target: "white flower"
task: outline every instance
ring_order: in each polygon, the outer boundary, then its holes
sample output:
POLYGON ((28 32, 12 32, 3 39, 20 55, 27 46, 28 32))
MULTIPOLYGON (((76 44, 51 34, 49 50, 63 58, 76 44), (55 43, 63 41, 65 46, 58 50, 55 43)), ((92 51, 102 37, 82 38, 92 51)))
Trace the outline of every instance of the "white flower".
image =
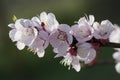
POLYGON ((48 47, 49 43, 48 37, 48 33, 44 32, 46 31, 41 30, 40 32, 39 30, 39 33, 35 40, 34 41, 31 45, 29 45, 30 50, 31 50, 36 53, 38 53, 36 54, 40 57, 43 57, 45 53, 45 51, 44 50, 48 47))
POLYGON ((116 71, 120 74, 120 62, 116 64, 115 67, 116 71))
POLYGON ((81 43, 82 43, 89 40, 93 37, 93 33, 94 31, 92 27, 92 25, 94 21, 94 16, 90 15, 89 18, 90 19, 86 19, 85 17, 80 18, 78 22, 78 24, 72 26, 71 31, 71 32, 80 44, 81 43))
POLYGON ((64 57, 64 58, 61 62, 61 64, 64 64, 64 66, 69 66, 68 69, 72 68, 71 67, 71 65, 73 69, 74 68, 78 73, 81 69, 81 67, 79 61, 79 57, 78 56, 74 56, 69 53, 68 53, 62 57, 64 57))
POLYGON ((41 26, 34 21, 33 20, 23 19, 19 19, 17 20, 16 20, 15 24, 9 24, 8 27, 9 25, 12 29, 9 33, 9 35, 11 39, 13 42, 17 41, 17 45, 16 43, 18 49, 20 50, 24 49, 25 46, 29 46, 27 47, 33 51, 33 52, 37 53, 39 57, 43 57, 44 55, 44 50, 48 45, 48 38, 47 40, 48 36, 48 33, 44 32, 46 31, 43 31, 41 26))
POLYGON ((114 24, 115 29, 114 30, 109 37, 109 41, 112 42, 116 43, 120 43, 120 30, 119 26, 115 25, 114 24))
MULTIPOLYGON (((114 28, 116 29, 114 29, 109 37, 109 41, 115 43, 120 43, 120 27, 118 25, 114 25, 114 28)), ((120 51, 120 48, 113 48, 116 50, 120 51)))
POLYGON ((118 52, 113 53, 113 58, 117 61, 115 62, 120 62, 120 51, 116 51, 118 52))
POLYGON ((84 43, 82 44, 78 44, 77 54, 79 55, 80 59, 81 60, 85 62, 85 64, 91 63, 95 58, 96 56, 96 52, 92 46, 92 45, 88 43, 84 43))
POLYGON ((111 33, 114 29, 114 27, 112 23, 108 20, 103 20, 100 25, 98 22, 96 22, 93 24, 94 32, 94 37, 97 39, 108 39, 111 33))
POLYGON ((9 24, 8 26, 12 27, 12 29, 9 33, 9 35, 12 41, 15 42, 13 41, 18 41, 17 45, 18 49, 22 50, 23 49, 25 45, 29 45, 33 42, 36 37, 38 33, 38 32, 35 28, 34 26, 36 25, 31 21, 26 19, 19 19, 14 23, 16 24, 9 24))
POLYGON ((42 12, 39 17, 34 17, 31 19, 35 21, 42 26, 45 31, 49 32, 49 33, 58 28, 59 23, 58 22, 56 19, 55 15, 53 13, 49 13, 47 14, 46 12, 42 12))
POLYGON ((65 53, 70 45, 71 44, 72 44, 73 39, 71 34, 70 33, 70 27, 69 26, 65 24, 60 24, 62 25, 59 25, 58 29, 51 33, 49 37, 50 44, 54 47, 54 52, 57 53, 65 53))

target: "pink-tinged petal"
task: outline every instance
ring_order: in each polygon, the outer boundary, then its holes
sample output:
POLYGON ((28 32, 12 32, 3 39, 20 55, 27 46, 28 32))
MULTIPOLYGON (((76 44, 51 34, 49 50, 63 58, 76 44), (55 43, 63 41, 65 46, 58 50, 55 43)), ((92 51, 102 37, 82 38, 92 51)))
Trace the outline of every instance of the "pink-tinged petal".
POLYGON ((78 25, 73 25, 71 28, 71 34, 76 35, 75 31, 78 32, 79 31, 78 28, 79 28, 78 25))
POLYGON ((69 47, 69 45, 65 42, 61 42, 58 47, 56 47, 59 53, 60 53, 64 54, 66 51, 67 53, 67 51, 69 47))
POLYGON ((8 25, 10 28, 15 28, 15 24, 13 23, 12 23, 8 25))
POLYGON ((35 38, 35 36, 22 36, 22 38, 23 39, 19 40, 27 45, 30 45, 33 41, 35 38))
POLYGON ((17 33, 16 29, 13 29, 9 32, 9 36, 13 42, 16 41, 15 37, 16 31, 17 33))
POLYGON ((48 33, 44 31, 39 31, 39 37, 43 39, 44 40, 48 40, 48 33))
POLYGON ((67 36, 68 44, 72 44, 73 40, 73 38, 71 34, 67 34, 67 36))
POLYGON ((55 47, 53 51, 56 53, 57 53, 55 57, 53 58, 56 58, 66 56, 66 53, 62 54, 64 53, 60 53, 57 51, 57 47, 56 49, 55 47))
POLYGON ((103 20, 101 23, 102 26, 106 26, 107 29, 109 29, 114 26, 112 24, 109 20, 103 20))
POLYGON ((50 43, 52 46, 52 47, 56 48, 62 43, 58 40, 55 40, 53 41, 54 40, 50 41, 50 43))
POLYGON ((78 50, 78 55, 79 55, 81 60, 86 60, 86 59, 89 54, 88 50, 85 48, 78 48, 77 52, 78 50))
POLYGON ((96 51, 94 49, 90 49, 86 60, 85 59, 85 64, 88 64, 92 62, 96 57, 96 51))
POLYGON ((94 23, 93 27, 95 31, 94 36, 96 39, 108 39, 110 35, 114 29, 114 27, 110 21, 108 20, 103 20, 100 25, 98 22, 94 23))
POLYGON ((88 59, 90 48, 91 50, 91 45, 88 43, 82 43, 84 44, 79 44, 77 51, 79 56, 81 59, 82 60, 86 60, 87 57, 88 59))
POLYGON ((47 48, 49 44, 49 38, 47 37, 49 37, 47 32, 43 31, 41 31, 40 30, 39 35, 38 37, 42 40, 44 41, 43 46, 45 48, 47 48))
POLYGON ((99 31, 99 26, 101 25, 97 22, 96 21, 93 25, 93 28, 97 31, 99 31))
POLYGON ((60 24, 59 27, 60 30, 65 32, 68 33, 69 33, 71 29, 70 30, 70 26, 66 24, 60 24))
POLYGON ((29 45, 30 47, 35 49, 40 47, 43 46, 44 42, 44 40, 40 39, 42 38, 36 37, 34 41, 29 45))
POLYGON ((39 50, 37 52, 38 57, 41 57, 39 58, 44 57, 45 52, 43 47, 39 47, 39 50))
POLYGON ((78 60, 77 56, 73 58, 72 62, 72 66, 78 73, 81 69, 81 65, 80 67, 79 58, 78 60))
POLYGON ((79 19, 78 24, 80 24, 84 22, 88 22, 87 21, 85 17, 83 17, 79 19))
POLYGON ((18 41, 16 45, 19 50, 21 50, 25 48, 25 44, 18 41))
POLYGON ((96 21, 93 25, 94 31, 93 36, 97 39, 101 39, 100 30, 99 26, 100 27, 101 27, 99 23, 97 22, 96 21))
POLYGON ((71 31, 72 29, 71 33, 72 32, 74 36, 80 44, 81 43, 82 43, 89 40, 93 37, 93 30, 91 26, 87 23, 86 22, 82 22, 77 25, 72 26, 71 31))
POLYGON ((60 41, 61 40, 57 39, 59 34, 57 30, 55 33, 50 34, 49 38, 50 44, 54 47, 58 47, 60 43, 60 41))

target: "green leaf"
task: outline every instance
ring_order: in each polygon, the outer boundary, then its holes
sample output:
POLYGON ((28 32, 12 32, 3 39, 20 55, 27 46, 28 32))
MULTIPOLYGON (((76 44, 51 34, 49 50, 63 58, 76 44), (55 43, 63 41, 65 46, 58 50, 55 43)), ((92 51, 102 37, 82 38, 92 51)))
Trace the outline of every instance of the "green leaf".
POLYGON ((13 17, 14 18, 12 18, 14 22, 18 19, 17 18, 14 14, 13 17))

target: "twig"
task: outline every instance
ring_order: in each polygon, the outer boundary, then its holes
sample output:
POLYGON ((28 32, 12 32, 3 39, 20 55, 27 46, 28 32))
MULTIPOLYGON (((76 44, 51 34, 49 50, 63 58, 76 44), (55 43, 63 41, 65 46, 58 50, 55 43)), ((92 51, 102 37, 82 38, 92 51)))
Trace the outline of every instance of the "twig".
POLYGON ((100 47, 109 47, 116 48, 120 48, 120 43, 117 43, 107 42, 106 45, 100 47))

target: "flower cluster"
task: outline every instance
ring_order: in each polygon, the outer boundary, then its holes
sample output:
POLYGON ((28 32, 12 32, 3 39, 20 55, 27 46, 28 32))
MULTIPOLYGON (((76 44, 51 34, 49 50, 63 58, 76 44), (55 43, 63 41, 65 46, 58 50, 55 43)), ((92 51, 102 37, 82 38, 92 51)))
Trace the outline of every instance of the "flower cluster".
MULTIPOLYGON (((53 47, 53 52, 57 54, 56 55, 55 58, 59 57, 63 57, 63 58, 60 62, 66 66, 68 66, 68 69, 73 68, 78 72, 80 71, 81 67, 81 62, 85 64, 89 64, 93 62, 95 59, 100 47, 106 45, 107 42, 109 42, 109 38, 111 33, 114 32, 115 28, 115 27, 109 20, 105 20, 101 21, 101 23, 95 21, 95 19, 93 15, 89 15, 88 17, 84 17, 80 18, 76 24, 70 27, 69 25, 65 24, 60 24, 53 13, 50 13, 42 12, 39 17, 33 17, 31 20, 27 19, 17 19, 15 22, 8 25, 12 30, 10 30, 9 35, 9 36, 13 42, 17 42, 16 45, 19 50, 21 50, 25 48, 26 45, 31 51, 32 51, 38 55, 39 57, 43 57, 45 53, 45 49, 47 48, 49 44, 53 47)), ((120 67, 120 64, 119 62, 119 65, 116 67, 119 67, 120 67)), ((118 61, 120 62, 120 59, 118 61)), ((120 70, 120 68, 119 68, 119 72, 120 70)), ((116 54, 115 57, 116 59, 116 54)), ((120 50, 118 51, 120 52, 120 50)), ((120 54, 119 55, 120 58, 120 54)))
MULTIPOLYGON (((115 24, 115 29, 111 34, 109 38, 110 42, 119 43, 120 43, 120 28, 116 25, 115 24)), ((113 54, 113 59, 115 59, 116 63, 115 68, 118 73, 120 73, 120 48, 113 48, 117 51, 113 54)))

